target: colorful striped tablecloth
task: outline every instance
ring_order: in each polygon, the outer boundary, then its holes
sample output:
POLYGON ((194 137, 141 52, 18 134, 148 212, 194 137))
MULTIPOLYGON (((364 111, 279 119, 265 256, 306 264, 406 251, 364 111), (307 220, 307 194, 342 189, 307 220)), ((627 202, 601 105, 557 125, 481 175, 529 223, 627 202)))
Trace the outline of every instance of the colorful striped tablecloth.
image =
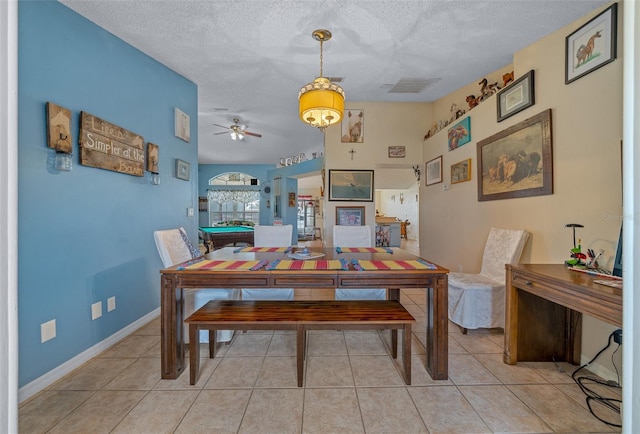
POLYGON ((289 252, 291 249, 291 247, 242 247, 244 248, 239 248, 235 250, 234 249, 234 253, 245 252, 289 252))
POLYGON ((396 270, 427 269, 437 269, 436 265, 420 259, 421 260, 361 260, 353 259, 352 264, 356 270, 364 270, 368 271, 375 270, 396 270))
POLYGON ((266 268, 268 270, 348 270, 348 265, 345 259, 335 260, 297 260, 279 259, 270 263, 266 268))
POLYGON ((339 253, 393 253, 392 249, 388 247, 336 247, 336 252, 339 253))
POLYGON ((213 270, 236 271, 253 271, 262 268, 268 264, 268 260, 202 260, 195 262, 186 264, 177 268, 179 270, 197 270, 195 269, 204 270, 213 270))

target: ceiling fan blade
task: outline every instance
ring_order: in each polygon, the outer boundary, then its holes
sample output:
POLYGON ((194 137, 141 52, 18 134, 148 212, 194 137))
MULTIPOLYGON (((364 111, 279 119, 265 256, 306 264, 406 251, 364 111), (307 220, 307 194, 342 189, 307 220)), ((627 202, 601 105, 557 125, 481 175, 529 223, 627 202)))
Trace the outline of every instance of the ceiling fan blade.
POLYGON ((228 126, 224 126, 219 124, 215 124, 216 123, 212 124, 212 125, 220 127, 225 129, 229 129, 229 127, 228 126))
POLYGON ((262 137, 262 135, 260 134, 255 133, 244 130, 243 133, 244 134, 257 137, 262 137))
POLYGON ((214 135, 228 134, 228 131, 224 131, 222 132, 214 133, 214 135))

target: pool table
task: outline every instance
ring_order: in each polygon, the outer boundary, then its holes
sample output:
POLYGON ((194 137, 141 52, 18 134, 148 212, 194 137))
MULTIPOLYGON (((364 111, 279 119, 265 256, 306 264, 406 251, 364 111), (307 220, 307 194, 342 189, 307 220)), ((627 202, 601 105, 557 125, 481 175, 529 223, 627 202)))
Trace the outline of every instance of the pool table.
POLYGON ((207 254, 211 243, 213 249, 217 249, 233 243, 234 245, 239 242, 243 242, 253 246, 254 240, 254 228, 250 226, 215 226, 211 227, 198 227, 201 232, 207 254))

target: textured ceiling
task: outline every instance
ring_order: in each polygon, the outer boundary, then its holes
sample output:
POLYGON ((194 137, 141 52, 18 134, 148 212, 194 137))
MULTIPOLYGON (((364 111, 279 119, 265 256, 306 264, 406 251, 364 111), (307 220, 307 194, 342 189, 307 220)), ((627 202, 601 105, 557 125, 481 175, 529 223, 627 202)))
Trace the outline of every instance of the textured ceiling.
POLYGON ((232 163, 277 164, 280 158, 303 152, 307 154, 322 149, 323 139, 321 132, 299 121, 297 98, 299 89, 319 74, 319 43, 311 37, 311 31, 320 28, 331 30, 333 38, 324 44, 324 77, 343 77, 347 108, 350 101, 417 102, 433 101, 511 63, 513 53, 609 2, 601 0, 440 0, 402 1, 369 0, 282 1, 256 0, 231 1, 162 0, 60 0, 64 4, 198 85, 199 163, 232 163), (236 116, 251 131, 262 134, 262 138, 248 137, 243 141, 233 141, 214 124, 231 125, 236 116), (419 93, 389 93, 389 89, 401 79, 438 79, 419 93))

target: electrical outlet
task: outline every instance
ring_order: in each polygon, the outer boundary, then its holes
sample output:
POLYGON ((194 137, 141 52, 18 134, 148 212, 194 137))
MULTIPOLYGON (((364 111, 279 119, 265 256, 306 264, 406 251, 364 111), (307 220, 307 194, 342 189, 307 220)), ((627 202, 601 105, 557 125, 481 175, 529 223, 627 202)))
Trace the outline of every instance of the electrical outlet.
POLYGON ((54 319, 47 322, 41 324, 41 344, 56 337, 56 320, 54 319))
POLYGON ((113 296, 107 299, 107 312, 110 312, 116 309, 116 300, 115 296, 113 296))
POLYGON ((91 305, 92 320, 96 320, 102 316, 102 302, 97 302, 91 305))

